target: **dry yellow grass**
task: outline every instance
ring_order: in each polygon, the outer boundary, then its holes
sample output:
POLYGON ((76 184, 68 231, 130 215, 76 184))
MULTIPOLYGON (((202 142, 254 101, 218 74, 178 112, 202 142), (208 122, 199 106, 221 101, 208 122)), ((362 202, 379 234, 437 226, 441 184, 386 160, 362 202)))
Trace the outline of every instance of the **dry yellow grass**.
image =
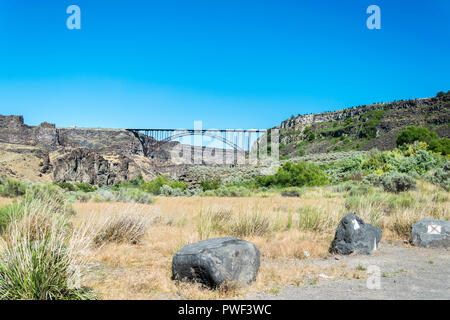
MULTIPOLYGON (((73 218, 76 223, 88 221, 99 223, 109 216, 119 214, 137 214, 145 216, 149 222, 149 227, 142 241, 136 245, 111 243, 93 251, 90 257, 91 267, 86 274, 85 283, 100 293, 101 298, 112 299, 209 299, 241 297, 250 291, 261 291, 276 293, 285 285, 300 285, 322 273, 338 277, 364 277, 364 272, 348 269, 344 266, 331 268, 319 267, 305 258, 305 250, 314 258, 325 258, 337 224, 342 216, 347 212, 343 195, 332 191, 330 187, 312 189, 299 198, 286 198, 278 196, 238 198, 198 197, 158 197, 156 202, 150 205, 118 203, 75 203, 78 214, 73 218), (210 237, 231 235, 237 231, 245 233, 240 238, 251 241, 257 245, 261 252, 261 267, 255 284, 248 288, 223 292, 219 290, 204 290, 193 284, 178 283, 171 280, 171 262, 173 254, 184 245, 210 237), (261 223, 261 232, 253 232, 248 221, 261 223), (251 220, 253 215, 258 220, 251 220), (213 221, 220 221, 219 226, 213 221)), ((367 221, 374 219, 383 229, 383 239, 399 240, 404 239, 401 230, 426 215, 449 220, 449 194, 428 184, 422 184, 419 189, 403 196, 410 196, 419 200, 410 205, 386 210, 369 201, 362 202, 360 215, 367 221)))
POLYGON ((14 200, 10 198, 0 197, 0 207, 6 205, 10 204, 10 203, 14 200))

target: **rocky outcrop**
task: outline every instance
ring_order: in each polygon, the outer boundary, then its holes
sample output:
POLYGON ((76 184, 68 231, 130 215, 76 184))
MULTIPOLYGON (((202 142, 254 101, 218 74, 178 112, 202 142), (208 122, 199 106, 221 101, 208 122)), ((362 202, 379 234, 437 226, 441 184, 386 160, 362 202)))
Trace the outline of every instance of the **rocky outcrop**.
POLYGON ((22 116, 0 116, 0 142, 14 144, 37 146, 41 146, 47 150, 54 150, 59 146, 58 137, 58 133, 54 125, 45 122, 38 126, 31 126, 25 125, 22 116))
POLYGON ((122 157, 121 161, 113 162, 108 161, 102 156, 93 150, 86 148, 78 148, 68 152, 56 160, 54 164, 53 176, 55 181, 60 182, 82 182, 99 185, 112 185, 118 182, 129 180, 128 179, 129 166, 130 160, 123 156, 122 157))
POLYGON ((280 126, 283 129, 297 130, 302 131, 307 126, 316 123, 335 121, 350 118, 361 115, 368 111, 384 109, 391 109, 396 110, 416 108, 433 105, 439 98, 426 98, 424 99, 418 99, 408 100, 390 103, 379 103, 370 105, 360 106, 356 108, 350 108, 337 111, 306 115, 300 115, 289 119, 282 122, 280 126))
MULTIPOLYGON (((140 140, 136 138, 134 134, 124 129, 106 129, 84 128, 56 128, 54 124, 44 122, 37 126, 29 126, 25 124, 22 116, 0 116, 0 142, 14 144, 37 146, 48 151, 53 151, 62 147, 86 147, 100 153, 113 152, 125 155, 144 155, 144 149, 140 140)), ((142 139, 151 139, 146 137, 142 139)))
POLYGON ((210 288, 215 288, 225 283, 234 285, 245 286, 255 281, 260 264, 260 253, 256 246, 250 242, 232 237, 210 239, 187 245, 180 250, 174 255, 172 263, 172 278, 176 280, 195 282, 200 283, 210 288))
POLYGON ((89 148, 99 153, 112 152, 127 155, 144 155, 143 147, 140 141, 129 131, 122 129, 101 129, 79 128, 58 128, 59 145, 65 147, 82 147, 89 148))

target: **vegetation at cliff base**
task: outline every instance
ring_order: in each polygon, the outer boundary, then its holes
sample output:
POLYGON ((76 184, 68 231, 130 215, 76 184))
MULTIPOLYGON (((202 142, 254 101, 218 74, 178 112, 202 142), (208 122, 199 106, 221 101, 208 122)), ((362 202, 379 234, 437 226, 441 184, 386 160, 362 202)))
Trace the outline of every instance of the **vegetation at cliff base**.
POLYGON ((412 143, 416 141, 429 142, 432 140, 437 139, 438 137, 436 133, 425 128, 417 127, 413 126, 409 126, 407 129, 400 131, 397 137, 396 142, 397 146, 400 146, 404 144, 408 144, 412 143))
POLYGON ((317 165, 305 162, 301 162, 294 164, 290 162, 287 162, 279 168, 276 174, 272 175, 264 176, 257 178, 256 183, 258 186, 267 187, 290 187, 313 186, 319 186, 329 183, 325 175, 317 165))

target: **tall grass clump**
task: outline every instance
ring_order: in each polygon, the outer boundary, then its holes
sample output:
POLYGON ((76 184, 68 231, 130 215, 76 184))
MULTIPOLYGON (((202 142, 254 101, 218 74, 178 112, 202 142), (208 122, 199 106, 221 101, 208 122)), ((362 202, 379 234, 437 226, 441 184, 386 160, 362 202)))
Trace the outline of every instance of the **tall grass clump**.
POLYGON ((142 214, 123 214, 121 215, 115 215, 106 218, 93 240, 96 245, 100 246, 104 244, 113 242, 118 243, 125 243, 136 244, 140 242, 145 234, 148 226, 148 221, 142 214))
POLYGON ((7 179, 3 180, 0 180, 0 194, 1 196, 10 197, 17 197, 25 194, 27 187, 25 183, 11 179, 7 179))
POLYGON ((46 207, 53 213, 69 214, 70 215, 75 214, 75 211, 72 206, 68 201, 64 193, 60 188, 55 185, 45 184, 35 184, 28 187, 25 194, 21 200, 24 205, 31 204, 37 202, 41 202, 44 208, 46 207))
POLYGON ((37 299, 41 300, 48 299, 90 299, 95 297, 94 293, 88 289, 81 286, 81 268, 85 262, 84 258, 89 247, 87 232, 83 228, 74 230, 66 212, 59 211, 59 206, 55 207, 55 203, 41 198, 36 200, 26 197, 18 206, 22 206, 20 215, 10 219, 1 236, 0 243, 0 299, 37 299))
POLYGON ((297 218, 296 225, 298 229, 305 231, 328 231, 333 229, 337 224, 341 216, 338 212, 324 212, 320 208, 307 206, 298 209, 297 213, 297 218))
POLYGON ((226 226, 227 233, 233 236, 240 237, 261 236, 265 236, 269 234, 273 231, 273 227, 271 219, 266 215, 257 211, 252 213, 241 213, 234 216, 226 226))
POLYGON ((8 205, 1 207, 0 208, 0 234, 2 234, 11 221, 20 217, 23 215, 23 205, 16 201, 8 205))
POLYGON ((232 214, 231 210, 223 209, 225 208, 215 209, 208 209, 205 213, 201 209, 199 216, 199 221, 197 227, 200 239, 206 239, 210 237, 214 234, 222 233, 226 230, 226 226, 229 222, 231 220, 232 214))

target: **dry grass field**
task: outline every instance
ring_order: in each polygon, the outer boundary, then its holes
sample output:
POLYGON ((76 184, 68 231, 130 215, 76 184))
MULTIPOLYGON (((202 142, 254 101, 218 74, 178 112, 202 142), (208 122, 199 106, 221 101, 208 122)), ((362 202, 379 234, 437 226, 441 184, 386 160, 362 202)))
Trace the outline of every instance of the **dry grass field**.
POLYGON ((10 198, 0 197, 0 207, 3 206, 10 204, 13 200, 10 198))
POLYGON ((328 249, 333 238, 335 229, 341 217, 349 211, 355 212, 368 222, 383 229, 383 240, 407 240, 411 224, 424 217, 450 219, 449 194, 428 183, 420 183, 418 190, 395 195, 379 191, 365 195, 349 196, 330 187, 310 188, 300 198, 288 198, 273 194, 243 198, 205 197, 157 197, 155 203, 149 205, 122 203, 74 203, 77 214, 72 217, 76 225, 86 222, 99 225, 114 217, 131 217, 146 224, 145 233, 138 243, 116 242, 105 243, 93 249, 89 256, 88 268, 84 272, 84 284, 91 287, 104 299, 223 299, 243 297, 253 291, 275 294, 285 285, 301 286, 307 282, 320 280, 319 274, 343 278, 364 278, 365 272, 344 265, 337 267, 323 267, 310 263, 312 258, 328 258, 328 249), (246 289, 206 290, 193 284, 179 283, 171 280, 171 260, 174 253, 186 244, 217 236, 234 236, 254 242, 261 251, 261 267, 255 284, 246 289), (309 252, 310 258, 306 257, 305 252, 309 252))

